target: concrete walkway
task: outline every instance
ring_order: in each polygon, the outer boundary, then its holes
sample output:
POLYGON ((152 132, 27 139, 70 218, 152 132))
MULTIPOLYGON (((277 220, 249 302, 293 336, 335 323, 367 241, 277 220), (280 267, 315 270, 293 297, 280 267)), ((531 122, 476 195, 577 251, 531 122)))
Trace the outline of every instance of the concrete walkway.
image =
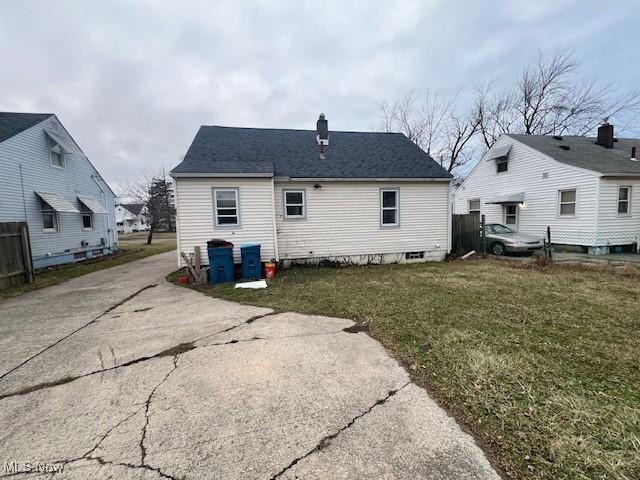
POLYGON ((284 313, 222 301, 164 282, 164 276, 175 268, 175 251, 85 276, 0 303, 0 475, 13 478, 224 479, 326 478, 445 479, 499 479, 476 443, 422 390, 410 382, 408 374, 367 334, 344 331, 354 323, 343 319, 284 313))

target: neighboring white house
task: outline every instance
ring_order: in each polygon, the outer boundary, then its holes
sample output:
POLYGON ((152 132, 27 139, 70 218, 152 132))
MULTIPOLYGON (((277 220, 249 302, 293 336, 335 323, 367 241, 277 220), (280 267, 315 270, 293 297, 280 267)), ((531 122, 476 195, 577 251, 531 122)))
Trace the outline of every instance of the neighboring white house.
POLYGON ((636 150, 640 143, 638 139, 615 139, 612 125, 606 124, 599 128, 597 137, 516 135, 504 134, 470 173, 453 195, 454 213, 476 213, 485 215, 487 223, 502 223, 518 231, 542 236, 550 226, 552 243, 584 246, 594 253, 608 252, 610 247, 637 244, 640 239, 640 163, 636 157, 636 150))
POLYGON ((114 209, 114 194, 88 159, 54 114, 9 113, 1 112, 0 117, 0 222, 16 222, 27 221, 34 267, 38 268, 85 259, 89 257, 107 254, 116 250, 116 240, 114 209))
POLYGON ((116 200, 115 214, 118 233, 129 233, 149 230, 149 225, 147 221, 145 204, 139 203, 120 203, 116 200))
MULTIPOLYGON (((260 242, 262 260, 317 262, 324 259, 356 263, 443 260, 449 250, 449 187, 451 175, 401 133, 331 132, 330 139, 326 120, 321 115, 316 130, 263 129, 202 126, 182 162, 171 173, 175 179, 178 252, 192 253, 196 245, 201 247, 203 263, 208 264, 206 242, 215 238, 225 239, 238 246, 246 242, 260 242)), ((239 249, 235 249, 235 261, 239 260, 239 249)))

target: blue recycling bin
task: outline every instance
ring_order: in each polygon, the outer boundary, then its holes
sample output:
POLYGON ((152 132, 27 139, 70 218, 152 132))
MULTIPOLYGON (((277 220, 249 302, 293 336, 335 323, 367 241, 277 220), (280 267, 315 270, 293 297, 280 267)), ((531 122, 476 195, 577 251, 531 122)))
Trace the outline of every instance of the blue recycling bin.
POLYGON ((254 243, 241 244, 242 269, 243 279, 258 279, 262 278, 261 258, 260 251, 260 244, 254 243))
POLYGON ((210 267, 209 271, 210 283, 214 285, 221 283, 233 282, 235 278, 233 258, 233 246, 225 246, 223 247, 216 247, 208 248, 209 266, 210 267))

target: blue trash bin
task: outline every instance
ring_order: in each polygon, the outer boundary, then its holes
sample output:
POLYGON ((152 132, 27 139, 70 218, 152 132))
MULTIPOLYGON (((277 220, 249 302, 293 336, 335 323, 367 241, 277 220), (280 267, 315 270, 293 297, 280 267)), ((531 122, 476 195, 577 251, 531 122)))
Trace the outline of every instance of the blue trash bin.
POLYGON ((260 244, 254 243, 241 244, 242 270, 243 278, 248 279, 258 279, 262 278, 261 258, 260 251, 260 244))
POLYGON ((209 266, 210 268, 209 273, 210 283, 214 285, 221 283, 233 282, 235 278, 233 258, 233 246, 226 246, 224 247, 218 247, 208 248, 209 266))

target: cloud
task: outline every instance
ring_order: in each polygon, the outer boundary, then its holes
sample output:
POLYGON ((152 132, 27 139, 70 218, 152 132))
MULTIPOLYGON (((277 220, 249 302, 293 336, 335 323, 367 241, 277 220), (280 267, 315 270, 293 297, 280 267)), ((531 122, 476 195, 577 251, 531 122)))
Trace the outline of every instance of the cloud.
POLYGON ((0 20, 0 53, 3 59, 3 74, 0 78, 0 110, 55 112, 104 176, 113 183, 177 163, 201 124, 271 127, 312 128, 319 112, 327 113, 331 129, 369 129, 378 123, 376 104, 383 99, 394 99, 410 89, 454 92, 496 78, 507 83, 514 80, 524 63, 539 49, 573 48, 585 67, 585 74, 598 74, 626 89, 636 84, 638 61, 610 66, 603 72, 598 64, 608 59, 636 55, 637 36, 632 13, 640 13, 633 2, 619 2, 608 13, 594 2, 562 1, 507 4, 503 2, 439 1, 282 2, 261 0, 241 2, 130 2, 121 0, 108 2, 86 1, 23 1, 6 8, 0 20))

